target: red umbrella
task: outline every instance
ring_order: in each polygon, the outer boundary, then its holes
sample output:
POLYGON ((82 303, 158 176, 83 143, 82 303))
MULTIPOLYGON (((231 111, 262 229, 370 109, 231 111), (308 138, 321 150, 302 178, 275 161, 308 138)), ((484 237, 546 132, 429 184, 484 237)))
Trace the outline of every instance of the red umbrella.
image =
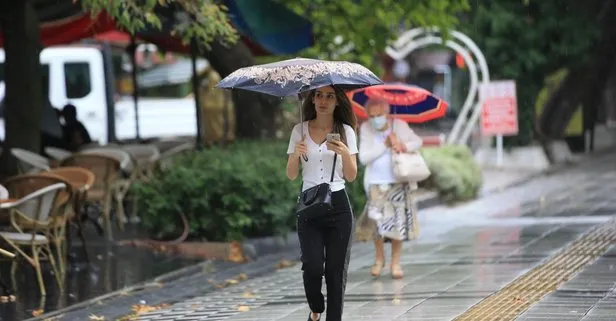
POLYGON ((354 111, 359 119, 367 119, 368 116, 364 106, 369 99, 381 99, 387 101, 391 107, 391 114, 395 117, 410 123, 422 123, 431 120, 440 118, 446 115, 448 103, 432 94, 431 92, 416 86, 398 83, 392 83, 388 84, 378 85, 354 90, 347 93, 352 105, 354 111))

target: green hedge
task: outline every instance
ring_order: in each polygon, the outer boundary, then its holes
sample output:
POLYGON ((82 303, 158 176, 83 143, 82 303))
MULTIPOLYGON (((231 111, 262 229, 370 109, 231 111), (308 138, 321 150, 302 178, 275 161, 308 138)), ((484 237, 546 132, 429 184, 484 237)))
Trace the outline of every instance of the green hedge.
MULTIPOLYGON (((191 237, 216 241, 239 240, 246 237, 258 237, 285 233, 295 228, 294 210, 300 181, 289 181, 285 174, 287 142, 237 142, 226 149, 216 147, 179 157, 170 168, 163 172, 157 172, 151 182, 135 184, 132 191, 138 198, 138 210, 145 228, 152 237, 163 239, 175 237, 182 232, 182 226, 177 214, 179 209, 189 217, 191 237)), ((468 150, 456 146, 436 149, 425 149, 424 154, 434 175, 425 184, 437 187, 446 201, 474 198, 481 182, 481 175, 476 167, 468 150)), ((357 179, 346 187, 356 216, 363 210, 365 199, 363 184, 363 167, 357 179)))
POLYGON ((448 145, 437 148, 426 148, 422 150, 422 154, 428 165, 432 174, 426 181, 421 184, 423 188, 432 189, 438 191, 442 201, 449 203, 469 200, 478 196, 482 183, 482 173, 480 167, 475 161, 469 148, 465 146, 453 145, 448 145))

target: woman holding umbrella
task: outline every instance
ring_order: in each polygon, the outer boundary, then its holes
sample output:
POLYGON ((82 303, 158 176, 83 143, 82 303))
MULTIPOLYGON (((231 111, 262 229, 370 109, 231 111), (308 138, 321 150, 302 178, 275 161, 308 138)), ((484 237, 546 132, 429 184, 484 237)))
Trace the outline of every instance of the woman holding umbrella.
POLYGON ((361 163, 367 166, 364 181, 368 194, 368 217, 375 222, 375 262, 370 273, 375 277, 379 277, 385 264, 384 245, 385 238, 392 242, 391 274, 392 278, 397 279, 404 277, 400 262, 400 257, 402 246, 402 241, 414 238, 413 232, 414 228, 412 216, 417 214, 411 211, 411 192, 417 188, 417 184, 398 182, 393 172, 392 153, 404 153, 418 150, 422 145, 422 140, 410 128, 404 121, 389 117, 390 106, 385 100, 377 99, 371 99, 366 102, 366 111, 369 117, 369 121, 362 123, 360 130, 359 158, 361 163))
POLYGON ((355 132, 357 121, 349 99, 343 91, 383 84, 370 70, 358 64, 342 61, 329 61, 301 58, 296 58, 279 62, 242 68, 235 71, 223 79, 216 87, 254 91, 280 97, 291 96, 303 96, 307 93, 300 110, 302 121, 294 127, 289 142, 286 172, 289 179, 294 180, 300 175, 301 162, 302 189, 298 197, 298 206, 296 211, 305 293, 311 311, 307 320, 319 320, 325 309, 324 297, 321 292, 322 278, 324 274, 327 287, 327 321, 341 321, 354 220, 351 207, 345 189, 345 182, 355 180, 357 173, 357 141, 355 132))
POLYGON ((311 311, 309 320, 320 320, 320 314, 325 310, 324 296, 321 292, 322 278, 324 273, 327 287, 327 320, 341 320, 348 265, 350 254, 351 238, 354 220, 351 207, 345 189, 345 181, 351 182, 357 177, 356 153, 358 153, 355 130, 357 122, 348 98, 342 90, 332 86, 326 86, 311 91, 303 104, 303 117, 306 121, 295 126, 292 132, 288 149, 287 175, 292 181, 299 176, 300 158, 302 163, 302 190, 304 191, 319 184, 330 181, 332 209, 325 215, 306 220, 298 219, 298 234, 300 242, 304 286, 306 295, 311 311), (335 163, 334 155, 342 159, 335 163))

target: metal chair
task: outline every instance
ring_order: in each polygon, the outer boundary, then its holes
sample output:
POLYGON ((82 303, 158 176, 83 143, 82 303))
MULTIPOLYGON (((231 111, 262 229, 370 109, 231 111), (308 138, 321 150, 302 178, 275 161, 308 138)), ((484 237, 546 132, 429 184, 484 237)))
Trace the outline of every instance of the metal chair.
POLYGON ((67 215, 68 222, 65 233, 66 237, 66 241, 60 249, 65 255, 68 255, 68 249, 70 249, 71 243, 70 223, 75 217, 78 228, 78 233, 83 245, 83 249, 87 260, 90 258, 87 251, 87 245, 85 237, 83 233, 83 222, 87 215, 82 215, 81 211, 83 204, 87 197, 88 192, 95 181, 95 174, 86 169, 78 167, 59 167, 46 172, 41 173, 41 175, 60 178, 68 182, 71 186, 72 201, 69 212, 67 215))
POLYGON ((49 170, 50 168, 50 163, 48 159, 42 156, 27 150, 22 149, 18 148, 12 148, 11 151, 12 155, 18 160, 18 168, 21 173, 34 173, 49 170))
MULTIPOLYGON (((48 259, 50 262, 60 289, 63 289, 63 280, 58 269, 50 246, 51 240, 45 234, 40 232, 48 228, 50 224, 50 216, 53 210, 57 195, 62 190, 66 188, 65 184, 59 183, 38 190, 12 203, 0 203, 0 210, 9 211, 11 224, 14 230, 8 232, 4 231, 0 232, 0 238, 12 247, 16 252, 17 257, 25 259, 28 263, 34 267, 42 296, 46 296, 46 292, 42 274, 41 259, 48 259), (23 228, 24 222, 30 231, 27 231, 23 228), (25 250, 30 250, 31 254, 27 254, 25 250)), ((13 260, 11 271, 13 276, 17 269, 17 260, 13 260)))
POLYGON ((60 161, 64 159, 69 157, 72 153, 72 152, 60 148, 52 147, 45 147, 44 152, 52 158, 58 161, 60 161))
POLYGON ((76 153, 61 162, 62 167, 67 166, 84 168, 92 172, 95 176, 95 180, 87 194, 86 199, 86 203, 97 203, 102 205, 102 213, 107 234, 109 239, 112 240, 112 233, 110 219, 110 214, 112 203, 113 192, 116 184, 120 176, 120 162, 115 158, 99 154, 92 154, 76 153))

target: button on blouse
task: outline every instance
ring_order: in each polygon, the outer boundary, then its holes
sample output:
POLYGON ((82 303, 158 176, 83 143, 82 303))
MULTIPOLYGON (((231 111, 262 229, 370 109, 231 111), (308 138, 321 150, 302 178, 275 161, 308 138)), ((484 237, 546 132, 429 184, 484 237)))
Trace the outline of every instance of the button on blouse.
MULTIPOLYGON (((303 182, 302 191, 322 183, 330 181, 334 156, 334 152, 327 149, 326 143, 318 144, 312 140, 308 132, 308 122, 304 122, 302 136, 302 128, 301 124, 297 124, 293 129, 290 139, 287 154, 293 154, 295 150, 295 146, 301 139, 304 135, 308 151, 307 153, 308 161, 302 160, 302 176, 303 182)), ((337 156, 334 178, 331 184, 331 191, 338 191, 344 189, 345 185, 345 181, 343 175, 341 155, 337 156)), ((357 140, 355 132, 351 127, 345 124, 344 127, 347 143, 351 156, 358 153, 357 144, 357 140)))

